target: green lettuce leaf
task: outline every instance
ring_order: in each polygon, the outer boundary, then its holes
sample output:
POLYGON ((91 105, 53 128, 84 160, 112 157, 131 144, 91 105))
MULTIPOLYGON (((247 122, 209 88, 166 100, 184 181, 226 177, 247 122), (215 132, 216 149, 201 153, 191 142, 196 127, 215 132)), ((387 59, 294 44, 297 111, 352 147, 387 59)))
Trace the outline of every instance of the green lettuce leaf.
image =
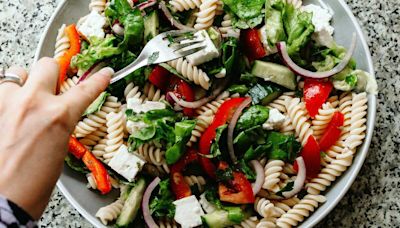
POLYGON ((268 157, 269 159, 273 159, 282 160, 286 162, 293 162, 299 153, 301 149, 301 145, 300 143, 296 141, 295 137, 292 135, 286 135, 276 132, 270 132, 267 139, 267 143, 271 143, 272 147, 268 153, 268 157))
POLYGON ((220 141, 223 133, 227 127, 228 125, 226 124, 224 125, 222 125, 216 129, 216 136, 211 146, 210 151, 210 158, 214 158, 222 155, 222 153, 220 147, 220 141))
POLYGON ((167 218, 172 219, 174 218, 175 212, 175 205, 173 204, 174 198, 170 190, 170 183, 169 179, 168 179, 161 181, 159 184, 159 189, 152 200, 150 202, 150 206, 149 204, 151 215, 159 219, 167 218))
POLYGON ((182 156, 185 153, 186 149, 186 145, 190 138, 193 130, 196 125, 196 121, 192 120, 183 120, 185 121, 177 122, 175 125, 175 142, 172 146, 168 148, 165 155, 167 163, 168 164, 173 164, 177 162, 182 156))
POLYGON ((242 131, 249 128, 259 125, 261 125, 267 121, 269 117, 269 110, 267 107, 259 105, 253 105, 244 111, 244 112, 240 117, 237 122, 235 130, 238 131, 242 131))
POLYGON ((104 92, 100 94, 96 99, 86 110, 83 115, 84 116, 86 116, 94 113, 99 111, 102 107, 107 98, 110 94, 106 92, 104 92))
POLYGON ((235 26, 242 29, 253 28, 261 23, 264 16, 262 10, 265 4, 265 0, 223 0, 224 4, 228 9, 227 11, 232 13, 233 18, 233 22, 235 26))

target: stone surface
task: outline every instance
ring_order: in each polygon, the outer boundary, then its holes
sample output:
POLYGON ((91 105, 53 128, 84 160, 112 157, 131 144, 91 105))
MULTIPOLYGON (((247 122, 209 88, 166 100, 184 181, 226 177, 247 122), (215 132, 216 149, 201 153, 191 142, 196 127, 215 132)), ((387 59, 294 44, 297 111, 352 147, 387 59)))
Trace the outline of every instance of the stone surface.
MULTIPOLYGON (((371 51, 379 87, 377 121, 374 135, 367 159, 359 175, 349 191, 334 210, 317 227, 400 227, 400 158, 399 154, 400 140, 400 103, 399 99, 400 87, 400 47, 400 0, 387 0, 383 1, 373 0, 368 1, 360 0, 346 0, 359 22, 367 37, 368 45, 371 51)), ((7 65, 17 64, 28 67, 31 63, 42 32, 49 18, 60 0, 24 0, 12 1, 0 0, 0 63, 7 65)), ((55 190, 49 205, 39 224, 43 227, 92 227, 66 200, 59 192, 55 190)))

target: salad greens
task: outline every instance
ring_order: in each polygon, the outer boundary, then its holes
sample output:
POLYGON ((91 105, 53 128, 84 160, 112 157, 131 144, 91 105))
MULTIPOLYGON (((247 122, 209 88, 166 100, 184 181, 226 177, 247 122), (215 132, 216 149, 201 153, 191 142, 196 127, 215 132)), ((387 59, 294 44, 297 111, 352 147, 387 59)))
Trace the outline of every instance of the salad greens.
POLYGON ((169 179, 165 179, 159 183, 159 190, 151 201, 149 207, 150 205, 150 211, 153 216, 160 219, 165 218, 173 219, 173 218, 175 214, 175 206, 173 203, 174 199, 172 194, 170 190, 170 181, 169 179))
POLYGON ((262 10, 265 4, 265 0, 223 0, 225 6, 226 6, 227 10, 231 12, 233 18, 233 22, 235 26, 241 29, 254 28, 262 22, 264 16, 262 10))
POLYGON ((217 128, 216 132, 216 136, 211 146, 210 153, 210 154, 212 158, 217 157, 222 155, 221 149, 220 147, 220 143, 221 137, 222 137, 225 130, 227 129, 228 125, 226 124, 217 128))
POLYGON ((241 131, 250 128, 254 126, 261 125, 267 121, 269 117, 269 110, 267 107, 259 105, 254 105, 245 110, 238 120, 235 130, 237 131, 241 131))
POLYGON ((267 153, 267 157, 271 159, 284 160, 282 161, 289 162, 293 162, 298 155, 301 149, 301 144, 297 141, 293 135, 285 135, 280 133, 274 132, 270 132, 267 139, 267 142, 271 144, 271 148, 267 153))
POLYGON ((174 144, 167 150, 165 155, 167 163, 168 164, 173 164, 177 162, 185 152, 187 142, 188 142, 192 134, 191 134, 196 124, 196 121, 192 120, 183 120, 183 121, 175 123, 175 132, 174 130, 175 138, 175 144, 174 144))
POLYGON ((108 96, 110 96, 110 94, 106 92, 104 92, 100 94, 96 100, 92 102, 92 103, 86 110, 83 115, 84 116, 86 116, 94 113, 99 111, 102 107, 108 96))

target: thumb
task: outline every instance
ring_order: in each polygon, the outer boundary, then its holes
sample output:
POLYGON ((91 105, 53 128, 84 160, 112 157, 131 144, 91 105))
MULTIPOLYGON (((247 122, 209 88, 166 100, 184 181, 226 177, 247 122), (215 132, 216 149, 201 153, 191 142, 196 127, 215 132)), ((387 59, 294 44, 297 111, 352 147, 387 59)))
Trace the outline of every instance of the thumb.
POLYGON ((114 73, 114 69, 108 67, 101 70, 71 89, 61 96, 64 101, 69 109, 70 110, 71 118, 78 120, 89 105, 106 89, 109 84, 111 78, 114 73))

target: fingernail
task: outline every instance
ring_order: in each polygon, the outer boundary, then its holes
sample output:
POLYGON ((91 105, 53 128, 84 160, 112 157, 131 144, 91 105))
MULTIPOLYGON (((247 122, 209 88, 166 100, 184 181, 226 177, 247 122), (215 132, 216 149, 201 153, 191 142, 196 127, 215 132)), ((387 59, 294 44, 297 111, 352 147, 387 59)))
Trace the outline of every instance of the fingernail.
POLYGON ((115 71, 114 72, 113 68, 109 67, 106 67, 102 69, 103 72, 111 76, 114 75, 115 71))

